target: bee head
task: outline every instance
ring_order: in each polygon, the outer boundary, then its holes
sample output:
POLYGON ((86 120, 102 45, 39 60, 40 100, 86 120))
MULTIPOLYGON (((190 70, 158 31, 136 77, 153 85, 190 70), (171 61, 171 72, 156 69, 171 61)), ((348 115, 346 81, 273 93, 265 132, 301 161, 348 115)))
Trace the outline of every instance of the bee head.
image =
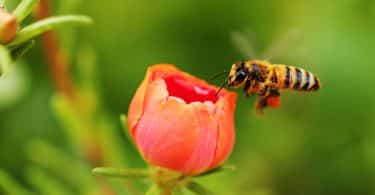
POLYGON ((231 87, 239 87, 245 84, 249 74, 248 71, 245 66, 245 62, 243 61, 242 61, 232 65, 231 70, 228 77, 228 86, 231 87))

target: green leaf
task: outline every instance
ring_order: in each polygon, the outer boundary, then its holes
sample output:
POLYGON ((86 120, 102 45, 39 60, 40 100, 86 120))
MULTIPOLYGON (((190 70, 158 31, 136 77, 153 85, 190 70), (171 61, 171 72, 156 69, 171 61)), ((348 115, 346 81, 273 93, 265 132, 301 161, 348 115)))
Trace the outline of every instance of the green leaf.
POLYGON ((130 136, 130 132, 127 126, 127 118, 125 114, 121 114, 120 117, 120 121, 123 128, 125 134, 130 143, 131 143, 136 149, 135 144, 133 140, 131 134, 130 136))
POLYGON ((234 171, 236 169, 235 166, 231 165, 224 165, 219 167, 218 167, 209 171, 196 176, 194 177, 199 177, 206 176, 222 172, 227 171, 234 171))
POLYGON ((59 177, 67 183, 81 189, 89 189, 94 183, 94 179, 90 173, 90 168, 85 164, 74 157, 49 144, 45 142, 40 140, 30 142, 32 143, 28 145, 28 155, 31 160, 38 165, 43 167, 55 175, 59 177))
POLYGON ((57 16, 44 19, 27 26, 17 33, 16 37, 15 38, 12 42, 7 45, 8 47, 13 48, 18 46, 28 41, 45 32, 53 29, 59 27, 66 25, 88 25, 93 23, 92 19, 86 16, 74 15, 68 15, 64 16, 57 16))
POLYGON ((10 69, 13 63, 13 61, 10 54, 9 50, 4 46, 2 45, 0 45, 0 76, 1 76, 7 73, 10 69))
POLYGON ((31 12, 36 3, 38 3, 38 0, 22 0, 18 5, 16 9, 13 12, 13 13, 17 18, 18 22, 21 23, 31 12))
POLYGON ((128 169, 118 168, 96 167, 98 168, 94 168, 92 172, 96 175, 100 175, 109 177, 128 178, 145 178, 150 177, 150 171, 146 169, 128 169))
POLYGON ((58 119, 60 124, 62 125, 63 129, 68 137, 68 140, 75 146, 79 148, 83 147, 83 141, 81 141, 85 139, 90 132, 90 129, 89 129, 82 124, 81 117, 75 112, 74 108, 71 103, 67 97, 61 94, 57 94, 52 97, 51 102, 52 107, 57 119, 58 119))
POLYGON ((214 195, 214 193, 206 188, 200 184, 196 182, 190 182, 186 185, 186 189, 187 188, 196 194, 201 195, 214 195))

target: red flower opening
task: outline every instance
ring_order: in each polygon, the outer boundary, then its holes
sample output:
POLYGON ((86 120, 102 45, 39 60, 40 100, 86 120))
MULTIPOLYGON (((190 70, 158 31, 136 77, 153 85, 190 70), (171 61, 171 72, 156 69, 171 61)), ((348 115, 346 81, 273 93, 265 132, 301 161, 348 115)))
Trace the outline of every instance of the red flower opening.
POLYGON ((215 89, 206 87, 191 83, 181 76, 179 75, 169 75, 164 78, 164 80, 166 83, 169 95, 183 99, 186 103, 197 102, 201 102, 210 101, 214 103, 218 100, 215 89))
POLYGON ((155 65, 148 68, 146 76, 133 98, 129 108, 128 117, 128 123, 131 134, 137 146, 145 160, 150 164, 175 170, 188 175, 193 175, 201 173, 216 167, 222 163, 231 153, 234 143, 234 117, 236 94, 223 89, 218 97, 216 94, 218 87, 210 85, 204 81, 190 75, 177 69, 171 65, 155 65))

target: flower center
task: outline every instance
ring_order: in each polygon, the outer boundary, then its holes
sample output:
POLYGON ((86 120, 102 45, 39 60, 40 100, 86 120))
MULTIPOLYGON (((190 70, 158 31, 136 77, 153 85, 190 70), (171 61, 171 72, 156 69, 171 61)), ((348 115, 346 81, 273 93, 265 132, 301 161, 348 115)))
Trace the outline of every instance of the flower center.
POLYGON ((169 75, 165 77, 164 78, 164 79, 166 83, 168 92, 169 92, 169 96, 172 96, 177 97, 183 99, 186 103, 197 102, 201 102, 210 101, 214 103, 218 100, 218 98, 216 94, 216 88, 208 88, 210 87, 200 85, 178 75, 169 75))

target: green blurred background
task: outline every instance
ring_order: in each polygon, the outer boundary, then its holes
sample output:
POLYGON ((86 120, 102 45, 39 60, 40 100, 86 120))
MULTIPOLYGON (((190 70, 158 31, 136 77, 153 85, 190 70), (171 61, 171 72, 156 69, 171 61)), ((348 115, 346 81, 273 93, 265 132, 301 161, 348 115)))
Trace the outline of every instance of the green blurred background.
MULTIPOLYGON (((254 36, 250 37, 256 44, 256 50, 260 52, 271 45, 276 40, 292 29, 297 29, 299 33, 298 41, 286 45, 282 55, 273 58, 271 62, 299 66, 316 73, 324 84, 321 91, 311 94, 288 92, 282 94, 282 105, 280 109, 268 109, 263 116, 256 116, 254 110, 255 98, 247 99, 240 89, 236 117, 236 145, 228 163, 236 166, 238 170, 201 179, 200 183, 220 194, 288 195, 293 194, 351 195, 375 194, 375 92, 374 82, 375 62, 375 0, 340 0, 322 1, 278 0, 268 1, 260 0, 244 1, 240 0, 222 1, 187 1, 165 0, 158 1, 128 0, 85 1, 81 0, 52 1, 55 14, 70 13, 80 13, 90 15, 95 21, 95 25, 88 28, 75 30, 67 28, 60 31, 65 51, 73 65, 72 70, 76 80, 80 83, 79 62, 86 63, 80 54, 83 48, 91 52, 90 60, 95 61, 95 90, 101 97, 102 107, 106 110, 123 147, 131 147, 122 132, 117 116, 127 112, 129 103, 148 66, 159 63, 171 63, 192 74, 207 80, 216 73, 228 69, 233 62, 245 58, 232 42, 230 32, 251 30, 254 36)), ((68 140, 63 126, 56 117, 50 103, 55 91, 42 56, 39 40, 37 46, 18 63, 12 81, 0 81, 0 167, 28 188, 34 189, 25 173, 33 163, 30 159, 29 143, 35 140, 43 140, 70 154, 78 153, 68 140)), ((135 149, 126 149, 124 155, 133 167, 144 167, 135 149)), ((18 2, 9 1, 13 5, 18 2)))

